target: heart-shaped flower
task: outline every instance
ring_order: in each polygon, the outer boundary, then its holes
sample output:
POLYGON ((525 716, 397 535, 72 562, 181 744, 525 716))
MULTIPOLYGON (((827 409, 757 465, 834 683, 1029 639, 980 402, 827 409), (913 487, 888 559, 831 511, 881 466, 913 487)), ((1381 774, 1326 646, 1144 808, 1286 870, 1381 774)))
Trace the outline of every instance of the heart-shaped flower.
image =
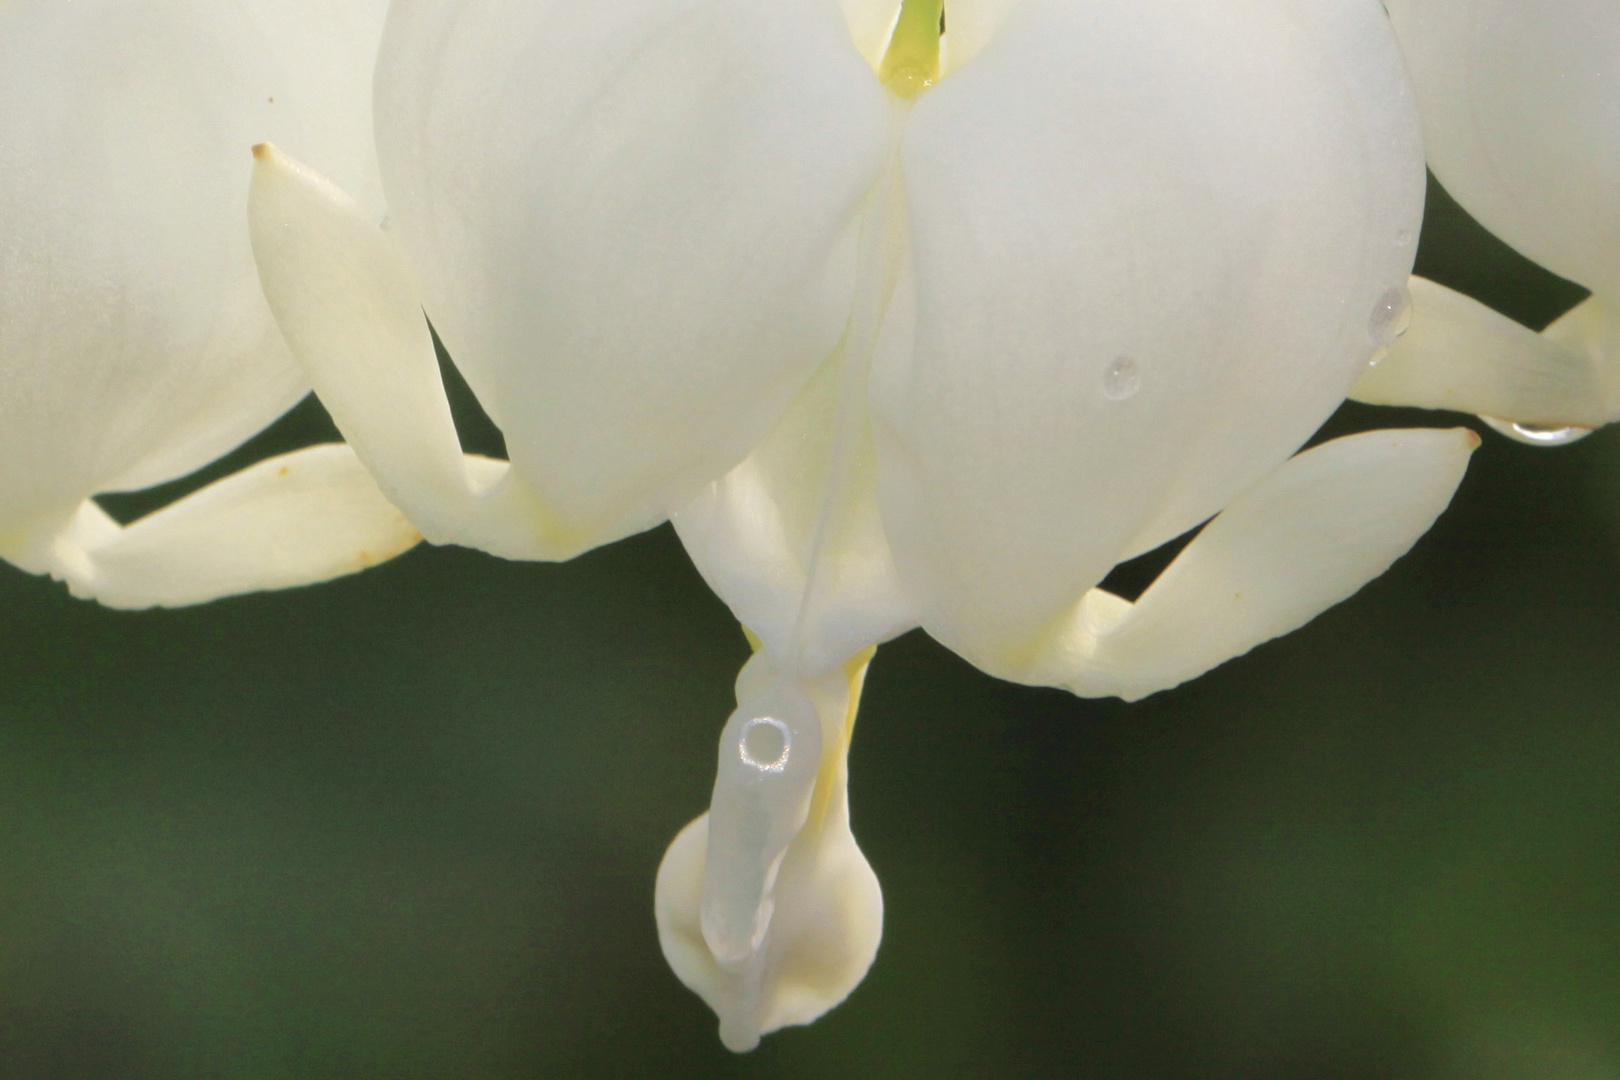
POLYGON ((844 761, 870 647, 916 624, 996 676, 1133 699, 1173 685, 1304 622, 1388 567, 1446 506, 1476 441, 1468 431, 1385 431, 1341 439, 1292 458, 1398 328, 1424 192, 1418 126, 1403 65, 1378 0, 949 0, 623 0, 399 0, 392 12, 377 75, 378 148, 393 224, 381 232, 339 188, 270 147, 261 148, 251 216, 262 278, 281 327, 355 451, 426 536, 518 558, 564 558, 671 517, 699 568, 757 640, 720 745, 711 812, 679 835, 660 870, 657 909, 664 950, 680 976, 718 1011, 726 1045, 745 1050, 774 1027, 809 1021, 849 993, 871 962, 881 929, 881 893, 849 832, 844 761), (509 464, 461 454, 422 309, 508 442, 509 464), (1135 604, 1097 587, 1110 569, 1220 514, 1135 604))

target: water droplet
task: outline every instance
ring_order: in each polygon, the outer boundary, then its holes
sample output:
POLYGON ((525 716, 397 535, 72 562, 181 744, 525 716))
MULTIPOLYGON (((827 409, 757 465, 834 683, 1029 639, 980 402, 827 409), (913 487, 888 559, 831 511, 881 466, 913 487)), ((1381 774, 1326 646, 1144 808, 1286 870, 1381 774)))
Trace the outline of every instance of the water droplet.
POLYGON ((745 724, 738 741, 739 756, 744 763, 763 772, 780 773, 786 768, 790 755, 793 735, 787 725, 777 719, 767 716, 751 719, 745 724))
POLYGON ((1411 321, 1412 311, 1410 294, 1404 286, 1393 286, 1385 291, 1375 304, 1368 321, 1368 337, 1376 347, 1386 348, 1407 330, 1411 321))
POLYGON ((1135 395, 1140 388, 1141 376, 1137 362, 1130 358, 1122 356, 1113 361, 1104 373, 1103 380, 1103 393, 1110 401, 1123 401, 1135 395))
POLYGON ((1386 347, 1380 347, 1374 351, 1368 361, 1368 368, 1377 367, 1387 356, 1390 350, 1386 347))
POLYGON ((1395 242, 1397 246, 1404 247, 1411 243, 1414 234, 1409 230, 1403 229, 1398 231, 1395 238, 1395 242))
POLYGON ((1516 422, 1481 415, 1481 420, 1488 426, 1499 433, 1518 442, 1541 447, 1557 447, 1567 445, 1590 435, 1594 429, 1573 425, 1545 425, 1516 422))

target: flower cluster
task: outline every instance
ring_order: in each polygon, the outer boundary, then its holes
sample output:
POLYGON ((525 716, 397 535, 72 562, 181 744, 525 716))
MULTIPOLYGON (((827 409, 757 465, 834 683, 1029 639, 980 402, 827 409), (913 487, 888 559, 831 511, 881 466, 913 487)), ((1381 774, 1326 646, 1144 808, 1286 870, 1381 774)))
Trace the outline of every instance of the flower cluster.
POLYGON ((666 958, 720 1016, 722 1040, 737 1051, 839 1003, 867 972, 882 932, 882 893, 850 830, 846 763, 863 677, 878 644, 916 626, 999 678, 1133 700, 1176 685, 1307 621, 1381 573, 1425 532, 1452 497, 1478 439, 1467 428, 1371 431, 1298 451, 1345 398, 1479 412, 1526 440, 1558 441, 1620 415, 1620 329, 1601 298, 1620 294, 1620 20, 1598 0, 1555 0, 1556 11, 1500 0, 1145 0, 320 0, 11 0, 0 16, 0 556, 113 606, 169 605, 322 580, 393 556, 423 537, 515 559, 562 559, 667 521, 755 644, 721 735, 710 811, 678 833, 657 875, 656 916, 666 958), (1410 273, 1422 214, 1425 156, 1444 184, 1508 242, 1593 289, 1594 297, 1541 335, 1410 273), (261 463, 123 528, 92 497, 179 477, 236 446, 313 388, 347 440, 261 463), (505 437, 510 461, 464 454, 440 380, 434 330, 505 437), (1100 587, 1112 567, 1199 531, 1134 602, 1100 587))

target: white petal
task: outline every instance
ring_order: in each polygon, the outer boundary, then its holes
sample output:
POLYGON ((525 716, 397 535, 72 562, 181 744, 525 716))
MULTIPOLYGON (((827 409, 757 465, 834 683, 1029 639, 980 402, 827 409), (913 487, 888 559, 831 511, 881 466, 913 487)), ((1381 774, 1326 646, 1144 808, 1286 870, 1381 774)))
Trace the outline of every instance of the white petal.
MULTIPOLYGON (((841 353, 828 362, 797 397, 775 429, 749 457, 677 513, 672 521, 702 576, 778 662, 812 674, 844 663, 852 654, 907 630, 916 623, 897 579, 876 504, 877 469, 863 392, 858 391, 842 407, 854 414, 840 416, 841 392, 847 389, 846 356, 841 353), (834 443, 843 423, 859 432, 846 479, 829 491, 836 462, 834 443)), ((912 292, 903 284, 894 306, 909 311, 912 292)), ((908 326, 911 318, 903 311, 889 326, 908 326)))
POLYGON ((369 78, 386 3, 382 0, 76 0, 72 3, 25 0, 0 5, 0 385, 0 528, 24 528, 41 517, 61 518, 94 492, 147 486, 192 471, 257 431, 308 392, 260 297, 245 225, 248 145, 278 137, 375 202, 380 198, 370 132, 369 78))
POLYGON ((627 0, 603 5, 564 0, 410 0, 394 6, 378 69, 378 132, 391 211, 421 279, 429 317, 491 416, 503 428, 514 463, 569 526, 594 535, 623 535, 659 521, 746 456, 840 339, 851 307, 855 214, 884 161, 886 99, 834 0, 627 0))
POLYGON ((1366 403, 1449 409, 1538 425, 1596 427, 1620 417, 1620 404, 1606 384, 1607 366, 1599 366, 1590 355, 1558 344, 1468 297, 1421 277, 1411 278, 1412 320, 1409 330, 1393 344, 1386 356, 1363 374, 1350 396, 1366 403))
POLYGON ((980 53, 995 34, 1024 0, 946 0, 947 32, 943 57, 945 74, 949 74, 980 53))
POLYGON ((1375 348, 1369 325, 1384 293, 1406 281, 1422 199, 1421 152, 1400 59, 1378 5, 1251 0, 1202 6, 1169 0, 1025 0, 978 55, 918 101, 904 148, 919 298, 914 354, 882 360, 873 376, 883 518, 900 573, 931 634, 991 671, 1026 662, 1034 641, 1117 561, 1192 528, 1289 455, 1335 408, 1375 348))
POLYGON ((1133 605, 1100 589, 1091 590, 1047 643, 1035 665, 1020 676, 1025 681, 1062 685, 1083 696, 1115 695, 1131 701, 1191 679, 1269 639, 1290 632, 1361 588, 1410 548, 1448 504, 1480 439, 1469 429, 1414 429, 1369 432, 1328 442, 1288 461, 1247 491, 1214 519, 1133 605))
POLYGON ((1613 0, 1388 0, 1387 5, 1414 74, 1430 165, 1446 189, 1484 225, 1533 260, 1608 297, 1620 297, 1620 111, 1620 27, 1613 0))
POLYGON ((248 215, 263 288, 285 337, 343 434, 392 500, 434 543, 458 543, 517 559, 568 558, 599 540, 558 531, 521 479, 504 463, 462 454, 415 283, 396 244, 339 188, 263 143, 257 148, 248 215))
POLYGON ((24 546, 5 552, 19 564, 66 581, 74 595, 118 608, 176 607, 241 593, 306 585, 354 573, 399 555, 420 541, 420 534, 382 496, 348 446, 322 445, 269 459, 215 483, 121 529, 92 501, 84 501, 66 527, 24 538, 24 546))
POLYGON ((1566 349, 1584 356, 1604 381, 1604 398, 1610 402, 1620 402, 1620 317, 1610 305, 1594 294, 1556 320, 1543 331, 1544 337, 1566 349))
POLYGON ((850 34, 858 50, 875 72, 879 66, 892 34, 901 4, 901 0, 838 0, 849 27, 850 34))
MULTIPOLYGON (((882 930, 883 904, 878 882, 850 831, 847 792, 847 753, 862 684, 871 650, 808 690, 830 736, 822 742, 820 767, 802 827, 780 856, 774 878, 759 901, 769 907, 762 939, 750 957, 722 964, 710 949, 702 925, 705 894, 711 886, 711 813, 697 818, 676 837, 660 865, 655 896, 657 924, 664 955, 682 982, 699 994, 721 1018, 721 1039, 734 1051, 752 1050, 762 1035, 789 1025, 809 1023, 843 1000, 863 978, 875 956, 882 930)), ((738 679, 740 709, 778 678, 765 653, 758 653, 738 679)))

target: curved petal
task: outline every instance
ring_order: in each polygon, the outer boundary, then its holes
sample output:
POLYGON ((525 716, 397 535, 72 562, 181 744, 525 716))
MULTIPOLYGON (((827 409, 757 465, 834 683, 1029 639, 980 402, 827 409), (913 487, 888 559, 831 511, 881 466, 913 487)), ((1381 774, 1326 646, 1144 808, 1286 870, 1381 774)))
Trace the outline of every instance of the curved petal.
POLYGON ((342 190, 267 144, 258 145, 249 206, 250 229, 264 293, 293 352, 344 435, 393 502, 435 543, 458 543, 517 560, 570 558, 599 540, 561 531, 509 464, 462 453, 416 285, 397 245, 342 190))
POLYGON ((875 357, 890 349, 908 347, 915 308, 914 280, 906 267, 903 193, 897 171, 890 168, 862 214, 859 298, 842 345, 794 400, 778 425, 750 455, 671 518, 695 565, 778 666, 811 677, 840 666, 858 652, 916 624, 897 577, 877 507, 877 459, 870 426, 868 386, 875 357))
POLYGON ((1299 455, 1270 473, 1216 517, 1133 605, 1102 589, 1092 589, 1045 645, 1035 665, 1014 676, 1022 681, 1060 685, 1086 697, 1113 695, 1132 701, 1179 684, 1268 640, 1294 630, 1376 578, 1411 547, 1449 503, 1480 440, 1470 429, 1379 430, 1331 441, 1299 455))
POLYGON ((1198 6, 1171 0, 1024 0, 976 58, 919 101, 904 148, 917 276, 916 347, 880 358, 873 379, 884 522, 904 584, 932 634, 990 671, 1027 663, 1035 640, 1119 559, 1150 548, 1205 519, 1287 456, 1331 413, 1379 343, 1386 292, 1406 282, 1424 188, 1420 148, 1400 58, 1378 4, 1257 0, 1198 6))
POLYGON ((1485 226, 1533 260, 1610 298, 1620 296, 1620 97, 1620 19, 1611 0, 1388 0, 1387 7, 1412 69, 1431 167, 1448 192, 1485 226))
MULTIPOLYGON (((748 956, 723 963, 717 960, 704 933, 703 908, 711 877, 711 811, 692 822, 672 842, 659 869, 655 897, 657 924, 664 955, 679 978, 718 1013, 724 1045, 736 1052, 754 1049, 762 1035, 789 1025, 808 1024, 846 998, 870 968, 882 934, 883 902, 878 882, 849 829, 847 754, 865 673, 872 654, 869 649, 841 671, 807 689, 830 737, 823 738, 820 765, 804 822, 780 856, 774 878, 759 901, 767 912, 760 940, 748 956)), ((740 708, 778 676, 765 653, 757 653, 738 678, 740 708)))
POLYGON ((383 0, 78 0, 72 3, 22 0, 0 4, 0 384, 0 528, 67 515, 92 492, 147 486, 189 472, 257 431, 307 392, 260 295, 245 228, 247 146, 268 136, 280 139, 376 203, 381 196, 370 139, 369 75, 386 5, 383 0))
POLYGON ((429 316, 490 415, 503 428, 514 466, 568 527, 596 535, 622 535, 654 524, 746 456, 840 339, 851 308, 856 211, 884 161, 888 105, 834 0, 633 0, 605 5, 562 0, 406 0, 391 12, 377 79, 379 145, 393 220, 413 255, 429 316))
POLYGON ((1564 347, 1547 335, 1538 334, 1468 297, 1421 277, 1411 278, 1412 318, 1410 329, 1393 344, 1385 357, 1361 376, 1350 397, 1367 403, 1457 410, 1517 422, 1550 427, 1596 427, 1620 417, 1620 402, 1611 397, 1608 368, 1586 351, 1564 347))
POLYGON ((322 445, 268 459, 210 485, 126 527, 120 527, 92 501, 84 501, 66 527, 14 540, 6 556, 25 568, 64 580, 74 595, 117 608, 177 607, 242 593, 307 585, 354 573, 397 556, 422 539, 401 513, 385 500, 347 445, 322 445))
POLYGON ((876 502, 876 457, 863 415, 860 422, 863 433, 850 480, 829 507, 824 501, 836 433, 841 363, 830 360, 795 400, 775 429, 745 460, 680 510, 672 519, 686 549, 705 580, 780 663, 787 660, 802 619, 810 635, 796 661, 807 673, 837 666, 866 646, 887 640, 915 624, 896 577, 876 502), (819 559, 824 580, 815 597, 807 597, 812 566, 819 559), (821 605, 814 613, 802 610, 807 601, 821 605))

